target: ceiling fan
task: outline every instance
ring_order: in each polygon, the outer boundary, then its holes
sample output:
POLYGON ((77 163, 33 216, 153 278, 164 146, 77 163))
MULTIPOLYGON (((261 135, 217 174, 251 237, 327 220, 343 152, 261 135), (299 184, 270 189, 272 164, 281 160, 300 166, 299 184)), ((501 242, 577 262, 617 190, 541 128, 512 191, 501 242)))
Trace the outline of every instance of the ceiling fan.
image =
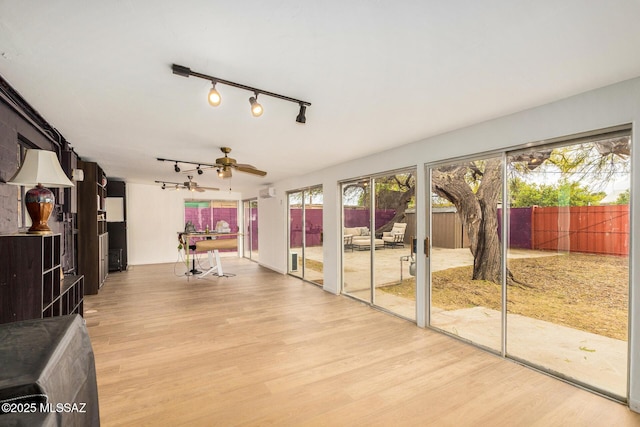
POLYGON ((174 189, 178 190, 184 188, 190 191, 204 192, 206 190, 219 190, 219 188, 211 187, 206 187, 200 186, 194 181, 192 176, 188 176, 188 180, 183 183, 180 183, 156 180, 155 183, 162 183, 162 189, 174 189))
POLYGON ((217 173, 220 178, 228 178, 232 176, 232 170, 234 169, 238 171, 259 176, 266 176, 267 172, 260 170, 253 166, 248 164, 239 164, 235 159, 228 156, 232 149, 228 147, 222 147, 220 148, 225 157, 217 158, 213 164, 209 163, 157 158, 158 161, 172 162, 175 163, 174 168, 175 172, 180 172, 179 163, 193 165, 197 165, 197 167, 186 172, 196 171, 199 175, 203 173, 204 169, 208 169, 215 168, 217 173))

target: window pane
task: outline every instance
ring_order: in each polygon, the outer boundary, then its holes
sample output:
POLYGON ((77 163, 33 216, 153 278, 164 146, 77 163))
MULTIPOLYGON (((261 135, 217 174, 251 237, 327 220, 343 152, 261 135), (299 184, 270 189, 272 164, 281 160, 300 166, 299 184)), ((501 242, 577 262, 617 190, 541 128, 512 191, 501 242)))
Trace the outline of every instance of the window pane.
POLYGON ((535 148, 510 155, 508 167, 509 191, 509 233, 508 266, 511 279, 507 288, 507 354, 569 379, 597 389, 617 397, 625 398, 627 386, 629 263, 629 199, 630 137, 619 137, 544 148, 535 148))

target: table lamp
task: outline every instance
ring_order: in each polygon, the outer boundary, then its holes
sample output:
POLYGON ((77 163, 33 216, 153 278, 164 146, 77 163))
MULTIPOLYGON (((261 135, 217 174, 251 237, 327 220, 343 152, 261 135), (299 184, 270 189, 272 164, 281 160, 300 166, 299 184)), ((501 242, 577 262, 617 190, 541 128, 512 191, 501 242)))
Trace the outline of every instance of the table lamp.
POLYGON ((24 201, 29 215, 32 221, 32 225, 26 233, 31 234, 48 234, 52 232, 47 223, 54 207, 55 199, 53 192, 45 187, 59 188, 75 186, 67 177, 61 167, 55 152, 46 150, 28 149, 23 162, 20 168, 6 184, 30 186, 35 185, 32 189, 26 192, 24 201))

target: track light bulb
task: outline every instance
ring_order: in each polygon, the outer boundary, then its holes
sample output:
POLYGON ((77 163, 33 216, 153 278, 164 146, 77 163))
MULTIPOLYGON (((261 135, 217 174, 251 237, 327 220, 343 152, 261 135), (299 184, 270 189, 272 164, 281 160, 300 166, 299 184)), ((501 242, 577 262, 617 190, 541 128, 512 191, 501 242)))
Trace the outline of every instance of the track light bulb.
POLYGON ((175 172, 178 173, 180 172, 180 169, 177 162, 176 163, 174 167, 175 172))
POLYGON ((257 95, 256 93, 256 97, 250 97, 249 99, 251 106, 251 112, 254 117, 258 117, 262 115, 263 111, 262 105, 257 102, 257 95))
POLYGON ((200 167, 200 165, 198 165, 197 170, 198 175, 202 175, 203 174, 203 170, 200 167))
POLYGON ((163 183, 162 188, 164 191, 166 189, 166 185, 167 184, 163 183))
POLYGON ((220 93, 215 89, 216 82, 213 82, 213 86, 210 90, 208 96, 208 102, 211 106, 215 107, 219 105, 221 102, 221 97, 220 93))

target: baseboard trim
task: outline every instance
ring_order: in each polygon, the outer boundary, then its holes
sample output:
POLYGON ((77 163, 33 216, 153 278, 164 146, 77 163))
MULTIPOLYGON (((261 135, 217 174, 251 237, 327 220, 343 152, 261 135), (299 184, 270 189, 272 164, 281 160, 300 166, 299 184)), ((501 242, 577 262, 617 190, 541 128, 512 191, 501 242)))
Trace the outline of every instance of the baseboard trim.
POLYGON ((269 265, 261 262, 258 262, 259 265, 275 272, 282 274, 287 274, 286 271, 284 271, 280 269, 269 265))

